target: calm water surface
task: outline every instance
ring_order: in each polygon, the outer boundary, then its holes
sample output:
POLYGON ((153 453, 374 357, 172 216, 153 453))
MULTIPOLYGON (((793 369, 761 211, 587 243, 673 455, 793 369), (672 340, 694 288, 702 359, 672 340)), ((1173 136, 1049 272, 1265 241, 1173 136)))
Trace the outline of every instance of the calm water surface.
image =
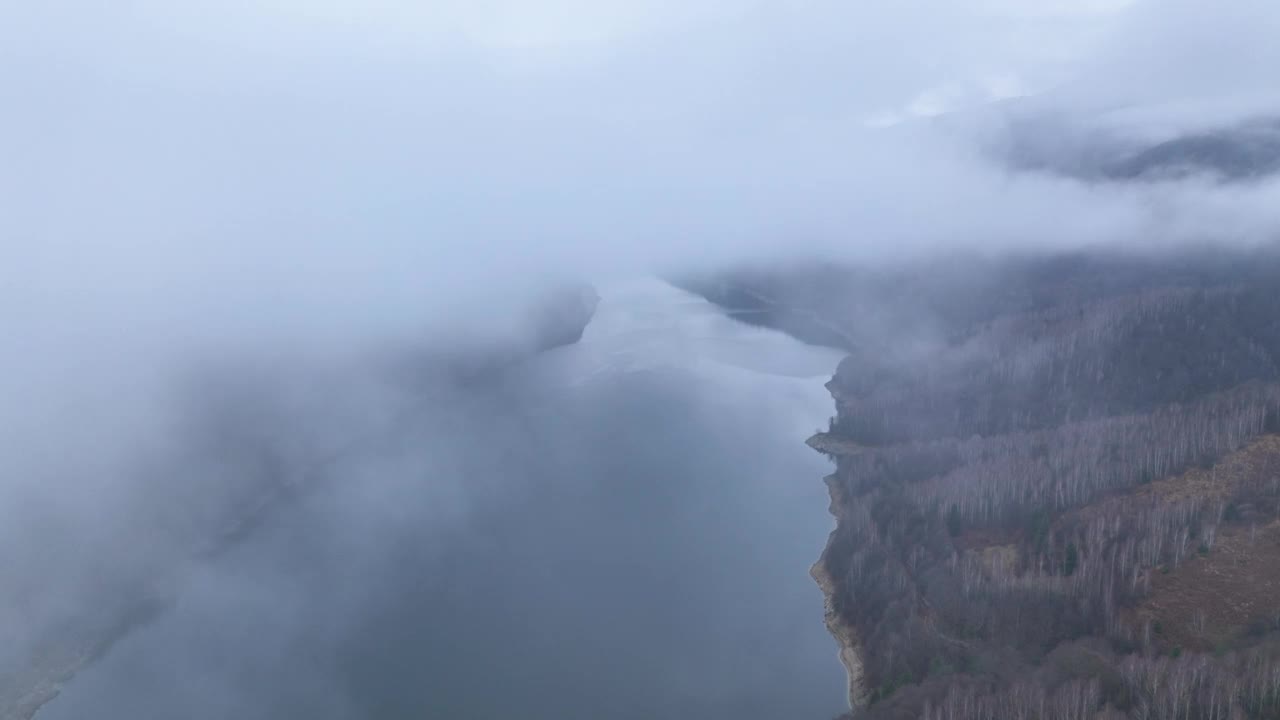
POLYGON ((192 572, 173 611, 124 639, 39 714, 40 720, 123 719, 392 718, 598 720, 604 718, 827 719, 842 711, 844 685, 833 642, 822 626, 821 596, 807 574, 832 525, 821 479, 830 466, 802 443, 833 412, 823 384, 839 360, 837 353, 805 346, 779 334, 733 323, 703 301, 651 280, 603 288, 599 313, 580 345, 553 351, 484 390, 430 399, 378 441, 337 462, 325 484, 217 560, 192 572))

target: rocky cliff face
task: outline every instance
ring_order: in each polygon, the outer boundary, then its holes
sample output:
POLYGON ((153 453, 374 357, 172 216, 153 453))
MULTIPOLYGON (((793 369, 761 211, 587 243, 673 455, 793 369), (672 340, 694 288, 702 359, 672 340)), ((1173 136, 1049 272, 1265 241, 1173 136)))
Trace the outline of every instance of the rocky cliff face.
POLYGON ((724 284, 736 297, 767 298, 779 325, 811 340, 822 325, 852 351, 829 384, 837 409, 828 429, 809 442, 836 465, 827 481, 838 526, 813 573, 828 596, 828 620, 849 673, 856 718, 1280 718, 1280 521, 1280 388, 1280 257, 1263 253, 1152 259, 1077 255, 867 271, 825 269, 820 275, 743 274, 724 284))

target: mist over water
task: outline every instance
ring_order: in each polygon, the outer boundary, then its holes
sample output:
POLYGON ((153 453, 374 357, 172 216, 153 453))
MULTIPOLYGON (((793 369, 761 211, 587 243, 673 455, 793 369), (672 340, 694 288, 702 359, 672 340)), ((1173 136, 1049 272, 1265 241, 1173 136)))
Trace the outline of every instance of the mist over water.
POLYGON ((776 332, 737 324, 700 299, 648 279, 604 288, 598 314, 579 345, 554 350, 482 387, 427 398, 380 438, 336 459, 323 484, 233 549, 187 576, 176 608, 123 640, 38 715, 42 720, 73 718, 511 718, 750 718, 831 717, 844 708, 844 678, 822 620, 822 596, 807 574, 832 526, 822 479, 828 464, 802 441, 830 415, 831 401, 822 385, 839 360, 837 352, 808 347, 776 332))
MULTIPOLYGON (((564 279, 831 263, 873 267, 940 259, 1102 248, 1156 254, 1185 247, 1269 245, 1277 238, 1280 172, 1221 183, 1209 163, 1189 173, 1106 174, 1168 141, 1226 132, 1280 116, 1272 69, 1280 64, 1280 5, 1271 0, 910 0, 894 3, 631 0, 206 0, 44 1, 0 3, 0 355, 0 703, 35 704, 69 672, 76 676, 41 718, 826 718, 844 708, 844 682, 808 570, 832 525, 821 479, 830 467, 802 443, 834 410, 823 385, 839 357, 727 319, 704 303, 654 281, 611 287, 583 341, 464 388, 434 381, 428 362, 527 333, 529 300, 564 279), (85 673, 80 661, 153 594, 170 610, 128 635, 85 673), (251 534, 224 548, 249 508, 251 534)), ((885 348, 923 333, 890 311, 871 319, 885 348)))

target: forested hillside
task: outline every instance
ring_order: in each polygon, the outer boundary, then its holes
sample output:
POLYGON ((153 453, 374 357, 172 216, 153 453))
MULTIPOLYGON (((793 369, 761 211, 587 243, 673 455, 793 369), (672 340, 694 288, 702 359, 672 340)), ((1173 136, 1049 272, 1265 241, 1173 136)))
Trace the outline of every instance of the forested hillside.
POLYGON ((851 352, 829 384, 838 412, 810 444, 831 458, 836 470, 827 479, 838 524, 814 573, 828 595, 828 624, 843 647, 855 717, 965 720, 1123 718, 1280 718, 1280 445, 1280 338, 1280 260, 1270 251, 1156 258, 1085 255, 939 263, 923 266, 791 274, 746 273, 703 289, 732 309, 814 340, 841 344, 851 352))

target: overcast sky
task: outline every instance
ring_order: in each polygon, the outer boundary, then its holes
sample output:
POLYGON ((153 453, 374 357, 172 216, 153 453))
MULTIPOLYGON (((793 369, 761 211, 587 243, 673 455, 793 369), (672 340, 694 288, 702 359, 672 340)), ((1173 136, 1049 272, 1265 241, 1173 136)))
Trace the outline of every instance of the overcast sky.
MULTIPOLYGON (((1264 0, 1043 2, 1039 0, 907 0, 895 3, 623 0, 438 2, 264 1, 92 3, 54 0, 0 7, 0 75, 8 94, 0 144, 6 283, 64 295, 90 284, 122 292, 151 288, 196 304, 201 290, 259 305, 265 295, 310 317, 313 302, 400 305, 433 287, 464 285, 482 268, 510 279, 527 271, 531 260, 549 265, 619 266, 723 258, 799 242, 869 251, 883 235, 924 243, 989 241, 992 235, 1054 234, 1036 213, 1004 219, 1012 205, 1097 206, 1113 235, 1135 234, 1140 212, 1072 187, 1011 188, 990 168, 975 168, 965 149, 903 122, 1029 94, 1071 109, 1217 100, 1227 104, 1268 90, 1277 12, 1264 0), (959 189, 970 194, 954 206, 946 198, 959 189)), ((1062 235, 1097 236, 1101 229, 1070 223, 1062 235)))
MULTIPOLYGON (((465 284, 482 266, 509 279, 528 270, 530 261, 598 267, 727 257, 805 240, 824 246, 872 246, 876 234, 925 241, 976 242, 970 235, 1049 233, 1039 214, 1000 224, 1019 192, 1047 195, 1060 207, 1091 203, 1116 220, 1114 234, 1133 233, 1142 218, 1077 188, 1014 188, 926 130, 871 130, 1012 97, 1062 94, 1069 109, 1237 100, 1268 90, 1277 12, 1264 0, 1166 1, 913 0, 895 3, 623 0, 438 2, 264 1, 87 3, 54 0, 0 8, 0 72, 9 96, 2 127, 6 281, 65 295, 66 286, 149 287, 186 297, 213 285, 221 303, 237 292, 250 304, 272 300, 401 304, 417 294, 429 274, 432 286, 465 284), (948 218, 947 194, 979 183, 963 203, 980 209, 948 218), (351 280, 377 275, 376 289, 351 280)), ((1070 224, 1077 242, 1098 229, 1070 224)))

